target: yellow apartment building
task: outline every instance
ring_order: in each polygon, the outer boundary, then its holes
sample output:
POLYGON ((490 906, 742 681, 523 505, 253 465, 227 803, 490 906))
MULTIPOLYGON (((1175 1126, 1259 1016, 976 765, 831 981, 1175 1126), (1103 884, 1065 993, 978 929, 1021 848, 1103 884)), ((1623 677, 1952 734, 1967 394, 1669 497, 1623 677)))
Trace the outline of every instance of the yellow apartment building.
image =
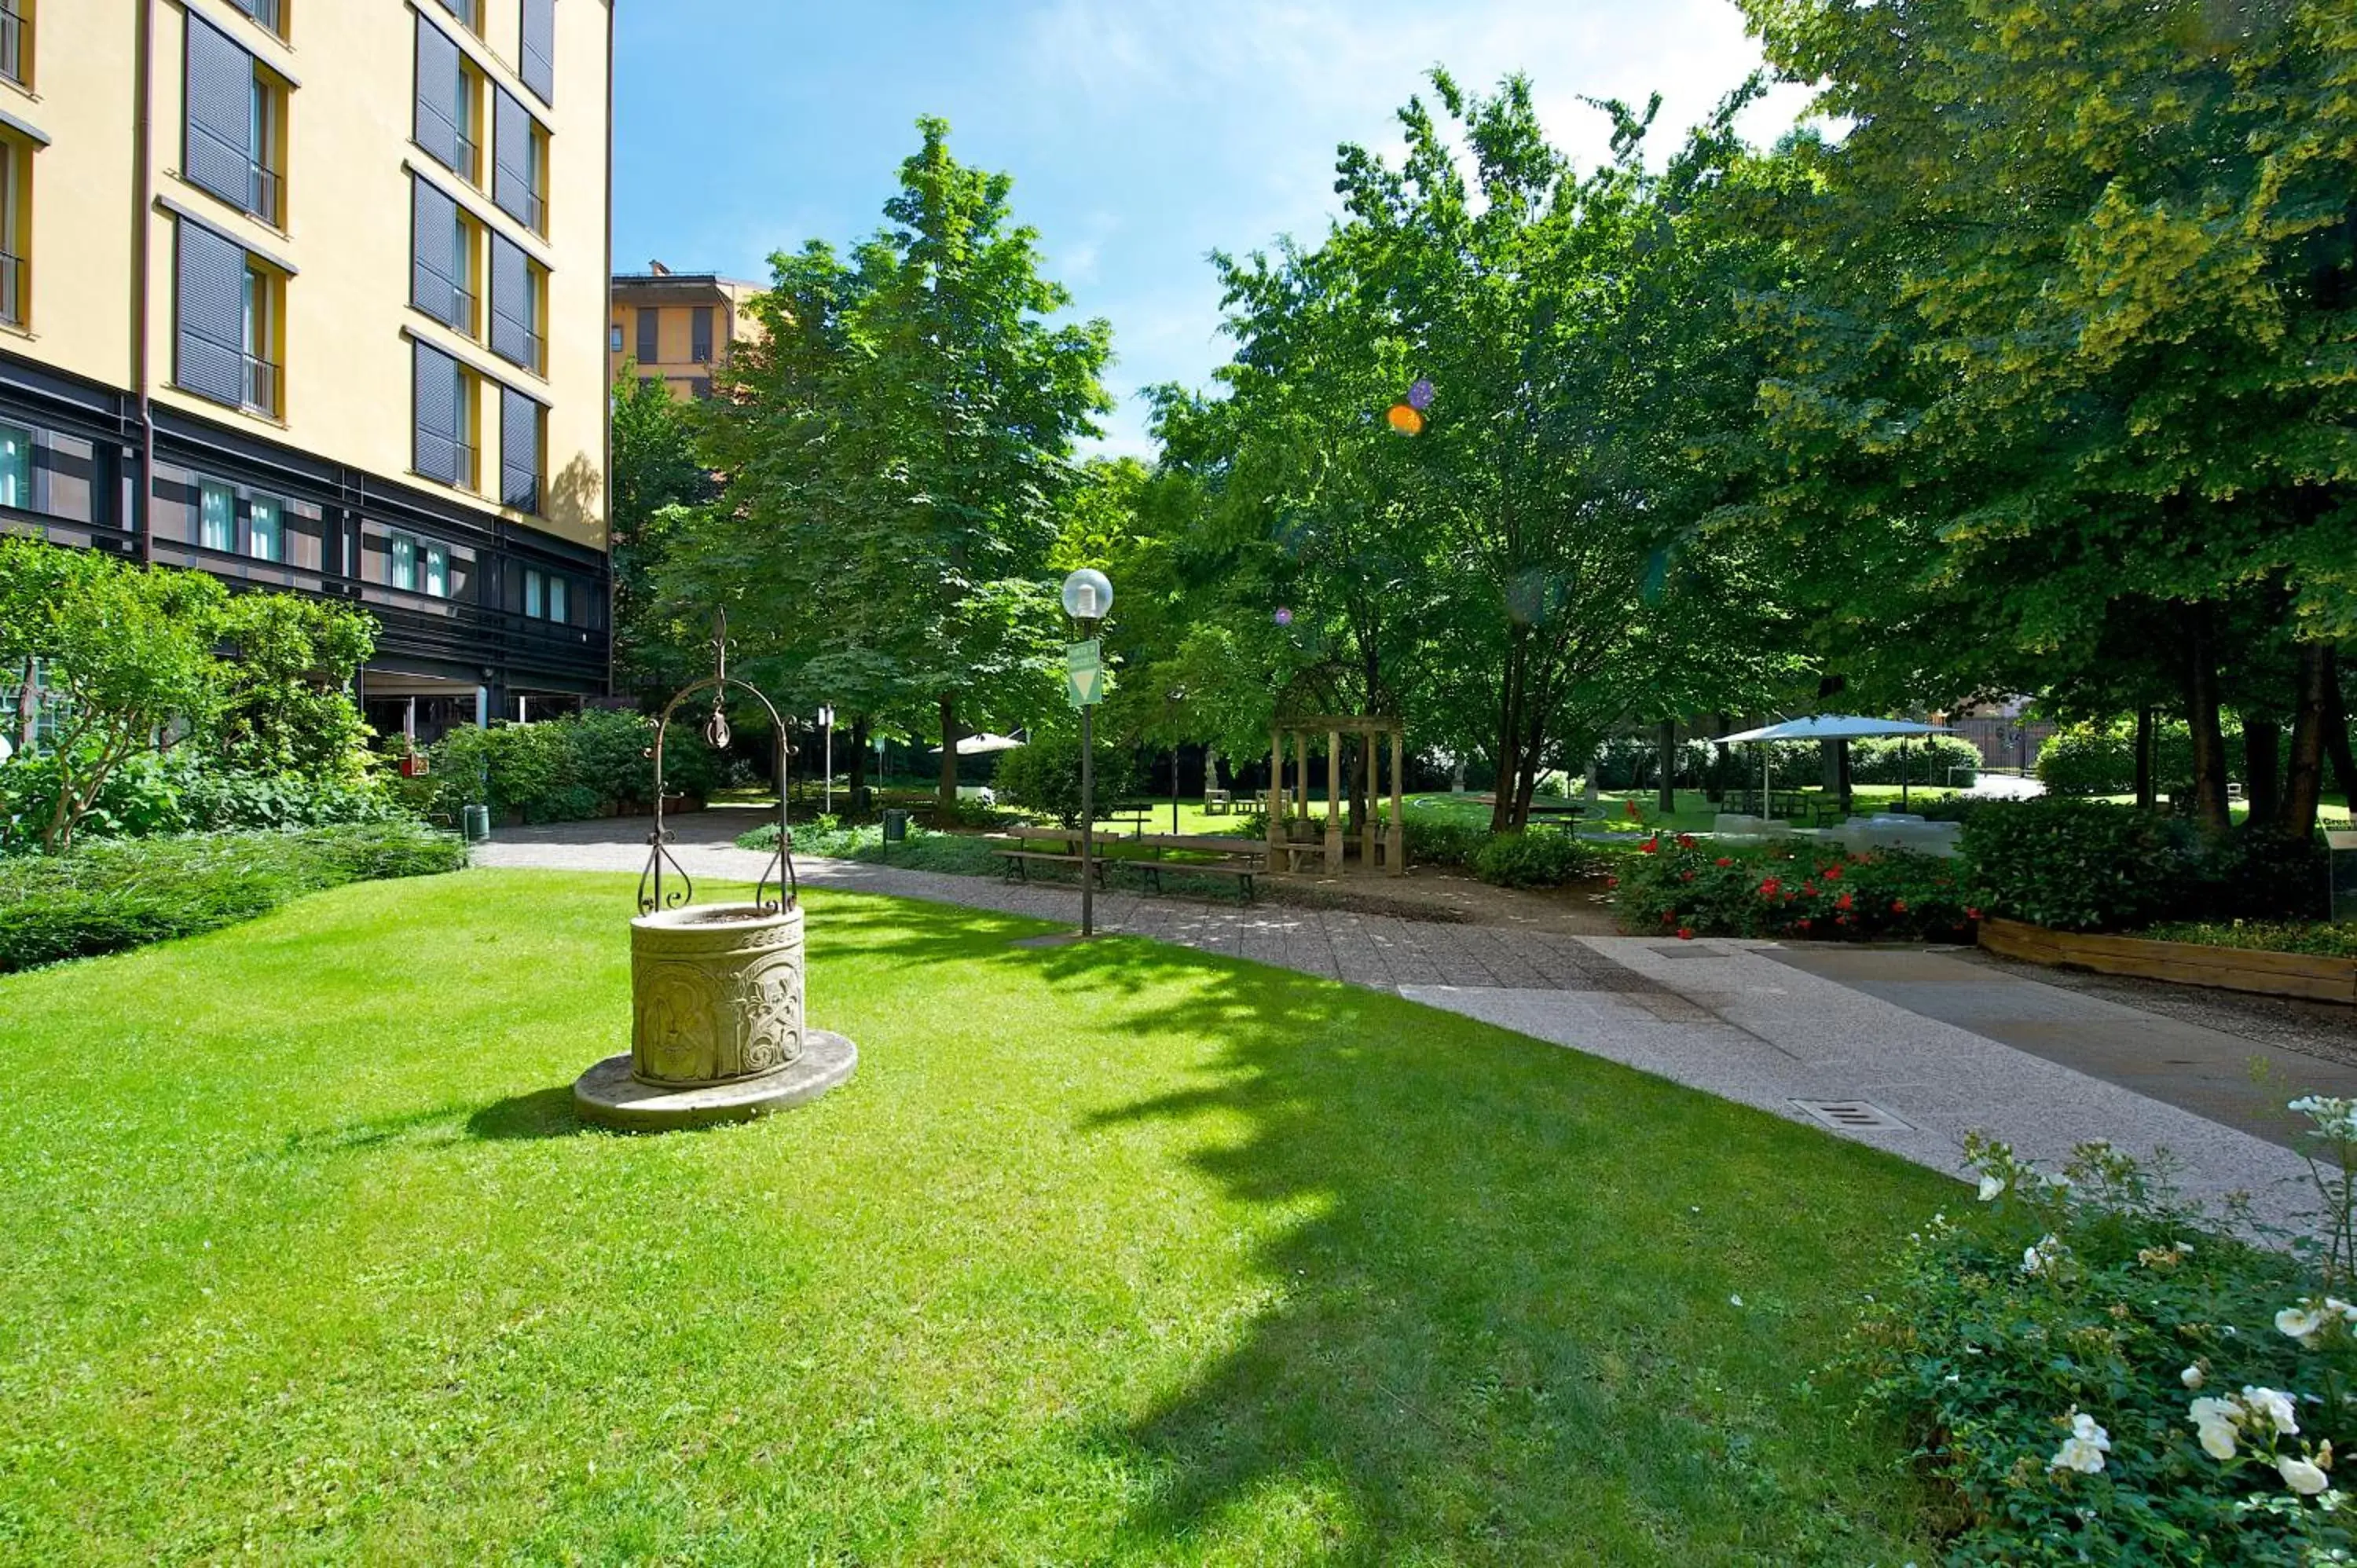
POLYGON ((361 695, 378 729, 417 732, 569 705, 606 691, 609 651, 607 531, 608 368, 597 360, 608 274, 611 0, 0 0, 0 529, 357 604, 382 623, 361 695))
POLYGON ((619 377, 630 366, 640 381, 662 380, 681 400, 709 395, 715 363, 723 362, 731 344, 757 337, 760 327, 747 304, 763 286, 711 274, 678 274, 656 260, 646 273, 616 275, 613 279, 608 349, 610 377, 619 377))

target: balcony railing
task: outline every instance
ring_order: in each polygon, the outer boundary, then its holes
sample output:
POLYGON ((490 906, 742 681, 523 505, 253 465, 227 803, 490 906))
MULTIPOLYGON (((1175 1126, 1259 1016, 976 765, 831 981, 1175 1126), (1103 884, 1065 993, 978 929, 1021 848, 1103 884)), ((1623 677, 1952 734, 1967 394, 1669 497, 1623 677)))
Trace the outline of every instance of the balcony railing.
POLYGON ((244 373, 242 403, 245 408, 275 416, 281 413, 280 392, 280 366, 276 363, 251 354, 244 356, 244 373))
POLYGON ((479 184, 479 145, 475 140, 462 133, 454 133, 454 146, 457 170, 471 183, 479 184))
POLYGON ((522 216, 528 227, 536 233, 546 233, 546 199, 535 191, 525 191, 522 197, 524 210, 522 216))
POLYGON ((460 285, 452 285, 450 312, 447 318, 449 324, 462 331, 471 334, 476 330, 478 298, 473 292, 460 285))
POLYGON ((23 286, 23 263, 17 256, 0 252, 0 322, 20 327, 25 321, 25 305, 23 286))
POLYGON ((454 443, 455 483, 458 488, 474 489, 478 483, 479 447, 464 443, 454 443))
POLYGON ((17 0, 0 0, 0 74, 21 84, 26 84, 25 24, 17 0))
POLYGON ((282 0, 239 0, 239 4, 257 21, 274 33, 285 35, 282 0))
POLYGON ((276 226, 284 227, 283 202, 283 178, 278 173, 257 162, 250 165, 249 195, 248 208, 253 214, 276 226))

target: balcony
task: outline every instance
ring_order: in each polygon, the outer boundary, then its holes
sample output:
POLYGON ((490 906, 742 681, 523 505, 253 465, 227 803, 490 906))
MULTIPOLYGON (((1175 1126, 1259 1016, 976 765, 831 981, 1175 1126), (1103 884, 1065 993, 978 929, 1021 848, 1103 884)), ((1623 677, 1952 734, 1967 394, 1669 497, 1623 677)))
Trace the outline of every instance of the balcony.
POLYGON ((19 257, 0 252, 0 321, 12 326, 23 326, 26 316, 23 281, 25 265, 19 257))
POLYGON ((26 69, 26 27, 17 0, 0 0, 0 74, 22 85, 27 85, 26 69))
POLYGON ((522 193, 523 211, 522 215, 527 226, 535 233, 546 234, 546 201, 544 197, 534 190, 522 193))
POLYGON ((283 206, 283 177, 258 162, 250 166, 248 209, 252 213, 276 227, 285 228, 283 206))
POLYGON ((275 417, 281 413, 281 368, 277 363, 250 354, 245 356, 242 405, 246 409, 275 417))

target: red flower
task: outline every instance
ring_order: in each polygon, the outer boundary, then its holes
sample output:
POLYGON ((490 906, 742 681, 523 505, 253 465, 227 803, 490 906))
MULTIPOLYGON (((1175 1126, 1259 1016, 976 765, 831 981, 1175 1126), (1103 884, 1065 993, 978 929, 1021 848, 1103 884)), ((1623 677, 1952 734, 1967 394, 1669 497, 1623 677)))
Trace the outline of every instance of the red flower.
POLYGON ((1681 881, 1689 883, 1695 879, 1695 873, 1690 869, 1681 873, 1681 881))
POLYGON ((1905 899, 1894 899, 1891 908, 1893 912, 1902 914, 1907 912, 1908 907, 1905 899))
POLYGON ((1803 917, 1796 920, 1797 927, 1802 929, 1808 929, 1813 923, 1809 918, 1803 917))
POLYGON ((1804 882, 1802 886, 1801 891, 1802 896, 1813 897, 1816 895, 1816 889, 1813 883, 1804 882))
POLYGON ((1851 908, 1854 901, 1852 895, 1847 892, 1843 892, 1835 901, 1835 908, 1846 911, 1851 908))
POLYGON ((1690 928, 1681 927, 1675 931, 1678 939, 1684 940, 1691 940, 1694 937, 1694 933, 1690 928))
POLYGON ((1838 925, 1846 926, 1849 922, 1849 917, 1846 915, 1839 915, 1835 917, 1835 923, 1838 925))
POLYGON ((1724 868, 1732 865, 1733 862, 1730 857, 1719 857, 1715 860, 1714 865, 1718 867, 1724 868))
POLYGON ((1772 898, 1781 891, 1781 881, 1771 876, 1762 881, 1759 890, 1763 897, 1772 898))
POLYGON ((1675 925, 1677 918, 1675 911, 1672 911, 1663 913, 1663 923, 1666 925, 1675 925))
POLYGON ((1978 908, 1967 907, 1964 912, 1967 920, 1978 922, 1984 918, 1982 912, 1978 908))
POLYGON ((1682 849, 1693 849, 1695 845, 1695 841, 1690 833, 1678 833, 1675 839, 1676 845, 1682 849))
POLYGON ((1831 881, 1839 880, 1843 875, 1841 866, 1837 865, 1826 867, 1822 874, 1824 879, 1831 881))
POLYGON ((1648 840, 1638 846, 1641 853, 1648 854, 1654 854, 1658 849, 1658 836, 1648 840))
POLYGON ((1632 799, 1624 801, 1624 816, 1631 820, 1642 820, 1642 811, 1637 801, 1632 799))
POLYGON ((1606 887, 1610 888, 1618 886, 1620 879, 1617 875, 1607 875, 1604 880, 1606 887))

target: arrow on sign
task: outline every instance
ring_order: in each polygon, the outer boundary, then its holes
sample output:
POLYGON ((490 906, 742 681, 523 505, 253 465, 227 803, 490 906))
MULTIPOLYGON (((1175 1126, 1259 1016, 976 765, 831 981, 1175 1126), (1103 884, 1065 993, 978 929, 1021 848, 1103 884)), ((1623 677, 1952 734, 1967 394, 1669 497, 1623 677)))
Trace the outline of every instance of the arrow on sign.
POLYGON ((1103 697, 1103 675, 1100 668, 1068 671, 1067 695, 1069 703, 1076 708, 1100 703, 1103 697))

